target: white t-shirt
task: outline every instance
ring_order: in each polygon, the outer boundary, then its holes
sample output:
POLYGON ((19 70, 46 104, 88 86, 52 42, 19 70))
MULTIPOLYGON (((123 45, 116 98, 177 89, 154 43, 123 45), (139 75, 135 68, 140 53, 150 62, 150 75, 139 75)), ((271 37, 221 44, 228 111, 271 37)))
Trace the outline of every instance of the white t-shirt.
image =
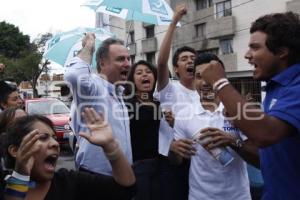
MULTIPOLYGON (((189 177, 189 200, 251 200, 246 163, 241 159, 239 155, 229 148, 228 149, 235 159, 225 167, 198 143, 195 146, 197 150, 196 155, 192 156, 189 177)), ((179 139, 186 138, 193 139, 194 135, 204 128, 211 127, 218 128, 243 139, 247 138, 242 135, 239 130, 231 126, 231 125, 224 117, 222 113, 224 107, 221 104, 213 113, 207 110, 204 110, 199 101, 197 102, 192 109, 187 108, 179 112, 174 125, 175 135, 175 139, 179 139)))
MULTIPOLYGON (((160 92, 155 91, 154 96, 159 102, 160 100, 160 105, 162 109, 171 109, 175 117, 176 122, 176 116, 179 111, 186 107, 191 107, 195 102, 199 101, 199 96, 196 90, 191 90, 185 87, 178 81, 169 81, 165 88, 163 88, 160 92)), ((168 155, 171 142, 174 138, 174 131, 167 123, 163 117, 160 123, 159 136, 159 153, 166 156, 168 155)))

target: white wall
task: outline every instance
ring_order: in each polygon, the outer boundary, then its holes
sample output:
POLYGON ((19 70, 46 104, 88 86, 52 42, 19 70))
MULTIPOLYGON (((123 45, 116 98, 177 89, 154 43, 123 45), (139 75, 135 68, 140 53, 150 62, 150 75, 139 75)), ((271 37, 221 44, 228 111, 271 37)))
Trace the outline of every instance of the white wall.
POLYGON ((255 0, 240 6, 239 5, 250 0, 232 0, 232 14, 235 18, 236 24, 236 33, 234 37, 233 44, 234 51, 237 52, 237 61, 238 71, 252 70, 252 66, 249 65, 247 60, 244 57, 244 55, 248 49, 248 43, 250 35, 249 30, 252 22, 259 17, 263 15, 275 12, 282 12, 286 11, 286 2, 289 0, 255 0))

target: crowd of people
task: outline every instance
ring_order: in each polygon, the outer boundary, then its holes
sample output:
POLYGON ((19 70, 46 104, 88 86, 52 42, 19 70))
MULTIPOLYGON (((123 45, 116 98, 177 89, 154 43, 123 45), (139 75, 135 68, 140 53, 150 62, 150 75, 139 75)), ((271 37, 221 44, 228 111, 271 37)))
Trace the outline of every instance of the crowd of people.
POLYGON ((176 25, 187 12, 186 5, 178 5, 161 45, 156 66, 143 60, 131 64, 129 51, 121 40, 112 38, 107 39, 95 50, 95 34, 87 33, 82 41, 82 49, 66 66, 65 79, 68 83, 73 97, 71 108, 71 126, 76 136, 78 148, 75 157, 76 171, 63 169, 55 170, 60 150, 59 145, 55 139, 55 131, 50 120, 42 116, 28 115, 18 108, 22 103, 15 88, 7 86, 5 82, 1 82, 1 92, 0 104, 2 111, 0 115, 1 145, 1 191, 0 199, 10 200, 15 199, 122 199, 145 200, 233 200, 247 200, 258 198, 251 194, 246 164, 250 164, 262 170, 264 185, 263 193, 259 198, 266 200, 300 200, 300 168, 300 92, 300 20, 298 15, 292 12, 268 14, 259 18, 252 23, 250 30, 249 49, 244 56, 254 68, 254 79, 267 82, 265 99, 262 108, 251 101, 248 95, 240 94, 228 81, 225 71, 226 67, 218 56, 211 53, 197 53, 195 49, 187 46, 181 47, 174 52, 172 60, 173 69, 179 81, 170 81, 168 61, 176 25), (92 57, 96 51, 97 73, 91 73, 92 57))

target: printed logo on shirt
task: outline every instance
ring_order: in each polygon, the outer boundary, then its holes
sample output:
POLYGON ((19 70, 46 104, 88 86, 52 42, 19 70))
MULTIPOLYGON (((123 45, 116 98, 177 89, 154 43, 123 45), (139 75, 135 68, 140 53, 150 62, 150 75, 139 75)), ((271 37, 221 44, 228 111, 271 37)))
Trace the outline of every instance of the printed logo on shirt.
POLYGON ((269 106, 269 110, 276 104, 277 100, 278 99, 272 99, 270 105, 269 106))
POLYGON ((233 126, 228 120, 224 120, 223 130, 226 132, 231 134, 232 135, 238 136, 239 134, 239 129, 233 126))

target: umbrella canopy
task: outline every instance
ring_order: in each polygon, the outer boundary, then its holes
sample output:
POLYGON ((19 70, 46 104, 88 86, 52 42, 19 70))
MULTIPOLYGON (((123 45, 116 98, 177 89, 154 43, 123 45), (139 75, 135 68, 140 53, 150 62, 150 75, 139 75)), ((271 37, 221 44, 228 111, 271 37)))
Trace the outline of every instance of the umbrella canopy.
MULTIPOLYGON (((46 49, 44 55, 43 55, 45 58, 55 62, 63 66, 65 66, 70 59, 74 57, 75 57, 82 47, 82 39, 85 33, 90 32, 91 32, 95 33, 96 37, 96 48, 100 45, 102 41, 106 39, 114 36, 113 34, 109 32, 104 29, 98 28, 76 28, 76 29, 66 32, 59 33, 55 35, 49 40, 47 41, 46 45, 46 49)), ((94 56, 92 65, 96 67, 95 57, 95 53, 94 56)))
POLYGON ((108 6, 117 8, 121 8, 131 10, 137 12, 154 15, 160 16, 164 17, 169 18, 173 16, 173 12, 172 10, 166 1, 162 0, 128 0, 124 1, 116 0, 101 0, 103 1, 99 4, 102 6, 108 6))
MULTIPOLYGON (((148 12, 148 13, 132 9, 127 9, 118 7, 104 6, 100 6, 105 3, 105 0, 89 0, 82 5, 88 7, 92 9, 96 12, 102 13, 114 16, 119 17, 128 21, 131 20, 135 21, 139 21, 157 25, 168 25, 172 22, 173 12, 170 7, 168 14, 163 16, 153 12, 152 13, 148 12)), ((180 24, 177 25, 180 26, 180 24)))

